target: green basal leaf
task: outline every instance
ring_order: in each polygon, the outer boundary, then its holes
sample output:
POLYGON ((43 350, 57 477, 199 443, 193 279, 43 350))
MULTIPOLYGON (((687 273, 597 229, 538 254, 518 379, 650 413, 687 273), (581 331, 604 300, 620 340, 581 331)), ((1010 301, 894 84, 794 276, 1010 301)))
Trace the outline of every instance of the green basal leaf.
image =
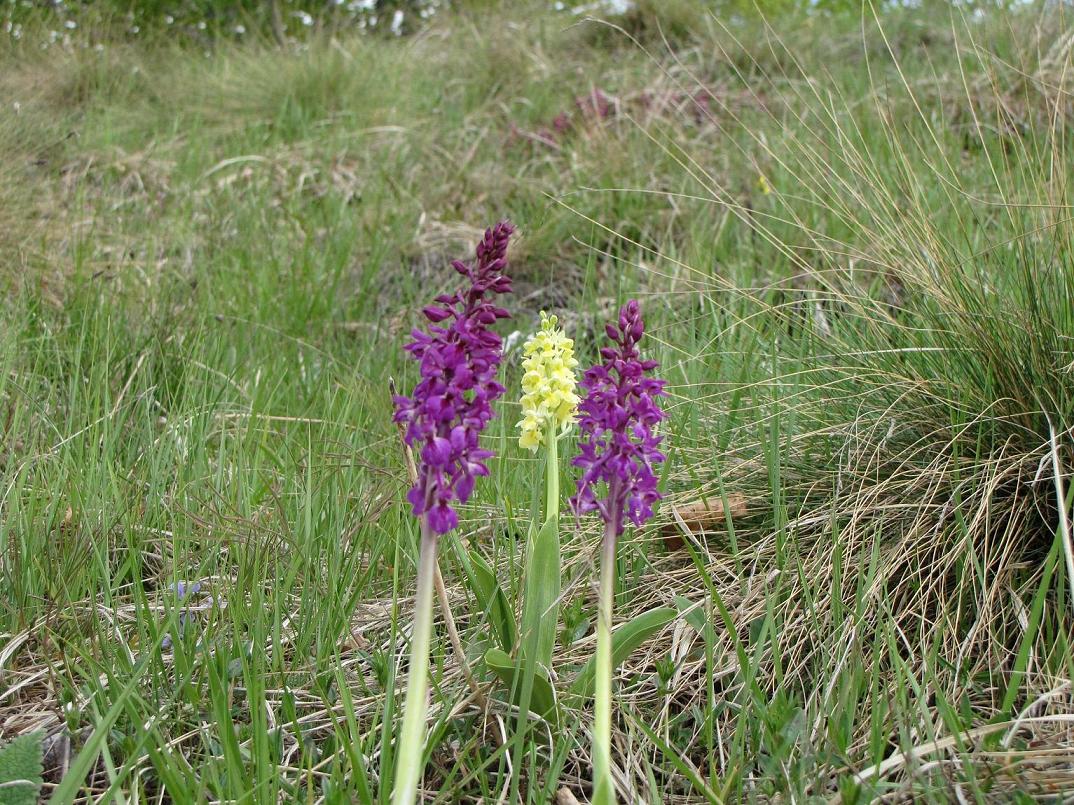
POLYGON ((715 633, 712 623, 707 619, 705 609, 700 606, 696 606, 686 598, 677 595, 674 600, 679 611, 690 626, 707 641, 713 640, 715 633))
MULTIPOLYGON (((612 639, 612 659, 613 669, 623 662, 629 655, 653 635, 657 633, 678 616, 679 611, 672 607, 658 607, 637 616, 614 631, 612 639)), ((581 696, 588 696, 593 694, 595 671, 595 658, 591 658, 582 668, 571 687, 572 692, 581 696)))
POLYGON ((471 570, 469 577, 470 585, 479 605, 489 619, 493 634, 503 650, 510 651, 514 648, 517 635, 513 612, 492 568, 482 556, 475 551, 469 551, 471 570))
MULTIPOLYGON (((553 723, 558 723, 555 692, 544 667, 536 667, 534 672, 529 708, 530 712, 534 713, 553 723)), ((498 648, 490 648, 485 655, 486 665, 503 683, 517 702, 522 685, 520 677, 522 668, 507 654, 498 648)))
MULTIPOLYGON (((553 514, 531 540, 528 547, 524 586, 524 596, 519 660, 518 667, 521 673, 520 684, 512 694, 521 711, 547 712, 547 702, 540 692, 542 686, 552 693, 547 671, 551 666, 557 631, 560 588, 560 550, 558 528, 558 515, 553 514)), ((551 706, 554 711, 554 695, 551 695, 551 706)))
POLYGON ((547 519, 530 546, 524 586, 525 594, 522 617, 522 656, 546 667, 551 667, 558 625, 559 600, 561 592, 561 562, 558 523, 558 515, 553 515, 547 519))

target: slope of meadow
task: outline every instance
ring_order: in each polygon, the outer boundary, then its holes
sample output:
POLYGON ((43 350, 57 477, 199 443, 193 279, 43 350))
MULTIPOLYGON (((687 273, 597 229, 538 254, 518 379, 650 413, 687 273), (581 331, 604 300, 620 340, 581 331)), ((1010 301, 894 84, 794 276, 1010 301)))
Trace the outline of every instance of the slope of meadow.
MULTIPOLYGON (((641 299, 669 392, 664 506, 620 545, 618 618, 664 604, 689 612, 637 648, 617 671, 615 747, 621 801, 1039 801, 1074 787, 1070 643, 1074 572, 1066 526, 1074 448, 1074 252, 1071 247, 1070 21, 1056 5, 964 16, 958 8, 716 19, 678 2, 602 24, 515 3, 496 11, 438 14, 418 33, 397 39, 338 27, 280 43, 269 34, 207 40, 91 19, 57 33, 54 17, 20 17, 18 38, 0 32, 0 512, 0 736, 44 731, 46 793, 66 775, 86 798, 351 802, 387 797, 416 557, 417 533, 405 504, 406 472, 390 409, 389 378, 415 380, 399 348, 428 298, 453 286, 450 259, 467 256, 484 226, 509 216, 521 231, 512 249, 514 331, 530 332, 541 309, 557 312, 589 363, 606 317, 627 297, 641 299), (735 503, 734 516, 683 536, 671 508, 700 500, 735 503)), ((558 788, 589 794, 591 709, 568 704, 559 728, 536 727, 515 756, 501 746, 514 721, 495 686, 487 709, 476 706, 445 636, 434 639, 432 734, 424 788, 435 802, 497 802, 517 762, 526 802, 547 802, 558 788)), ((462 641, 481 681, 490 620, 463 572, 471 550, 489 561, 514 604, 535 460, 514 443, 520 339, 508 337, 506 397, 487 437, 498 456, 441 560, 462 641)), ((556 671, 564 687, 593 651, 595 524, 566 521, 563 601, 556 671)))

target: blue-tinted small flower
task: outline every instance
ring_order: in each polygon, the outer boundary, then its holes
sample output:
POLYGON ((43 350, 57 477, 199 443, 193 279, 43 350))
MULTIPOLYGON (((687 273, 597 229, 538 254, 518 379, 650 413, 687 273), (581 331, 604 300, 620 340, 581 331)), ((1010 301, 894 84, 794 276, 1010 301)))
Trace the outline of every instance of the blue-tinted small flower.
MULTIPOLYGON (((169 590, 175 595, 177 603, 182 607, 177 618, 177 634, 182 637, 188 624, 194 622, 197 618, 197 614, 211 608, 216 600, 210 595, 204 597, 196 603, 191 602, 198 595, 203 587, 200 581, 191 582, 179 581, 169 585, 169 590)), ((171 634, 163 636, 162 649, 166 650, 172 647, 171 634)))
POLYGON ((194 595, 201 591, 201 581, 191 582, 179 581, 169 587, 176 595, 180 601, 184 599, 189 595, 194 595))

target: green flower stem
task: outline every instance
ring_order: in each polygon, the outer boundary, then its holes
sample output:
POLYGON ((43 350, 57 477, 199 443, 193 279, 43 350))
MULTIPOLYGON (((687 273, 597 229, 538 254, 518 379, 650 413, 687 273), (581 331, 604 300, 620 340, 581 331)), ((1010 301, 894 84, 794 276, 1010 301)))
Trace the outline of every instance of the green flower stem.
POLYGON ((614 597, 616 565, 615 552, 616 546, 615 523, 607 523, 602 543, 598 610, 595 679, 595 720, 593 740, 594 782, 594 805, 615 805, 614 786, 611 775, 612 638, 611 626, 614 597))
POLYGON ((421 518, 421 542, 416 585, 416 595, 406 695, 401 736, 396 747, 396 767, 392 800, 393 805, 411 805, 415 802, 418 782, 423 768, 425 730, 428 705, 428 677, 430 642, 432 627, 432 609, 438 538, 421 518))
POLYGON ((558 434, 554 421, 547 426, 542 444, 546 444, 546 492, 543 519, 535 512, 526 549, 525 588, 522 618, 522 640, 519 650, 521 681, 519 692, 519 713, 514 741, 513 768, 509 797, 512 802, 517 800, 526 734, 528 730, 529 712, 538 665, 550 665, 555 636, 554 626, 558 621, 558 599, 560 587, 560 552, 558 540, 559 489, 558 434), (553 534, 549 534, 546 527, 553 520, 553 534), (550 571, 546 563, 554 564, 554 571, 550 571), (548 632, 549 618, 553 628, 548 632), (549 557, 549 550, 555 559, 549 557))
POLYGON ((547 463, 546 497, 544 519, 559 515, 560 479, 558 461, 558 436, 554 422, 549 427, 547 463))
MULTIPOLYGON (((487 709, 487 700, 476 680, 466 658, 452 613, 441 570, 435 562, 434 584, 444 620, 444 624, 457 659, 478 706, 483 710, 487 709)), ((400 441, 404 456, 411 487, 418 485, 418 472, 410 446, 406 444, 405 429, 401 423, 396 423, 400 441)), ((394 379, 389 378, 389 391, 393 400, 397 393, 394 379)), ((498 733, 494 733, 498 739, 498 733)))

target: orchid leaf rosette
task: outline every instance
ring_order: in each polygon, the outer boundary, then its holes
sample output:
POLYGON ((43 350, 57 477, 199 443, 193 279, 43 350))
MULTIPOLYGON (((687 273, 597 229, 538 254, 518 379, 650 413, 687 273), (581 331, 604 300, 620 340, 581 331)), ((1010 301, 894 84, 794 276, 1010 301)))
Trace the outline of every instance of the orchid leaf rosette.
POLYGON ((415 329, 405 349, 420 365, 420 379, 410 396, 395 396, 395 420, 403 425, 405 442, 418 456, 418 478, 407 497, 420 524, 421 537, 409 671, 393 793, 394 805, 408 805, 414 801, 420 775, 428 700, 428 673, 434 579, 438 538, 458 525, 457 505, 469 501, 477 477, 488 475, 487 461, 494 454, 479 445, 479 436, 493 416, 492 403, 506 391, 496 379, 502 356, 502 340, 491 327, 510 313, 495 303, 496 296, 511 292, 511 279, 505 275, 507 245, 515 227, 503 220, 485 232, 472 264, 457 260, 451 264, 466 282, 456 293, 439 296, 422 311, 429 324, 423 329, 415 329))
POLYGON ((628 520, 639 527, 652 516, 652 507, 660 498, 655 467, 666 459, 659 448, 662 438, 654 431, 665 417, 658 400, 665 395, 664 381, 652 376, 658 362, 641 358, 638 345, 644 334, 644 323, 638 302, 633 299, 621 308, 617 321, 606 326, 606 332, 613 345, 601 348, 602 362, 586 370, 580 386, 586 393, 579 406, 579 453, 571 462, 582 470, 572 504, 578 515, 597 511, 605 523, 602 543, 595 679, 595 720, 593 742, 594 772, 594 804, 615 803, 611 772, 611 703, 612 641, 611 624, 615 582, 615 548, 628 520))

